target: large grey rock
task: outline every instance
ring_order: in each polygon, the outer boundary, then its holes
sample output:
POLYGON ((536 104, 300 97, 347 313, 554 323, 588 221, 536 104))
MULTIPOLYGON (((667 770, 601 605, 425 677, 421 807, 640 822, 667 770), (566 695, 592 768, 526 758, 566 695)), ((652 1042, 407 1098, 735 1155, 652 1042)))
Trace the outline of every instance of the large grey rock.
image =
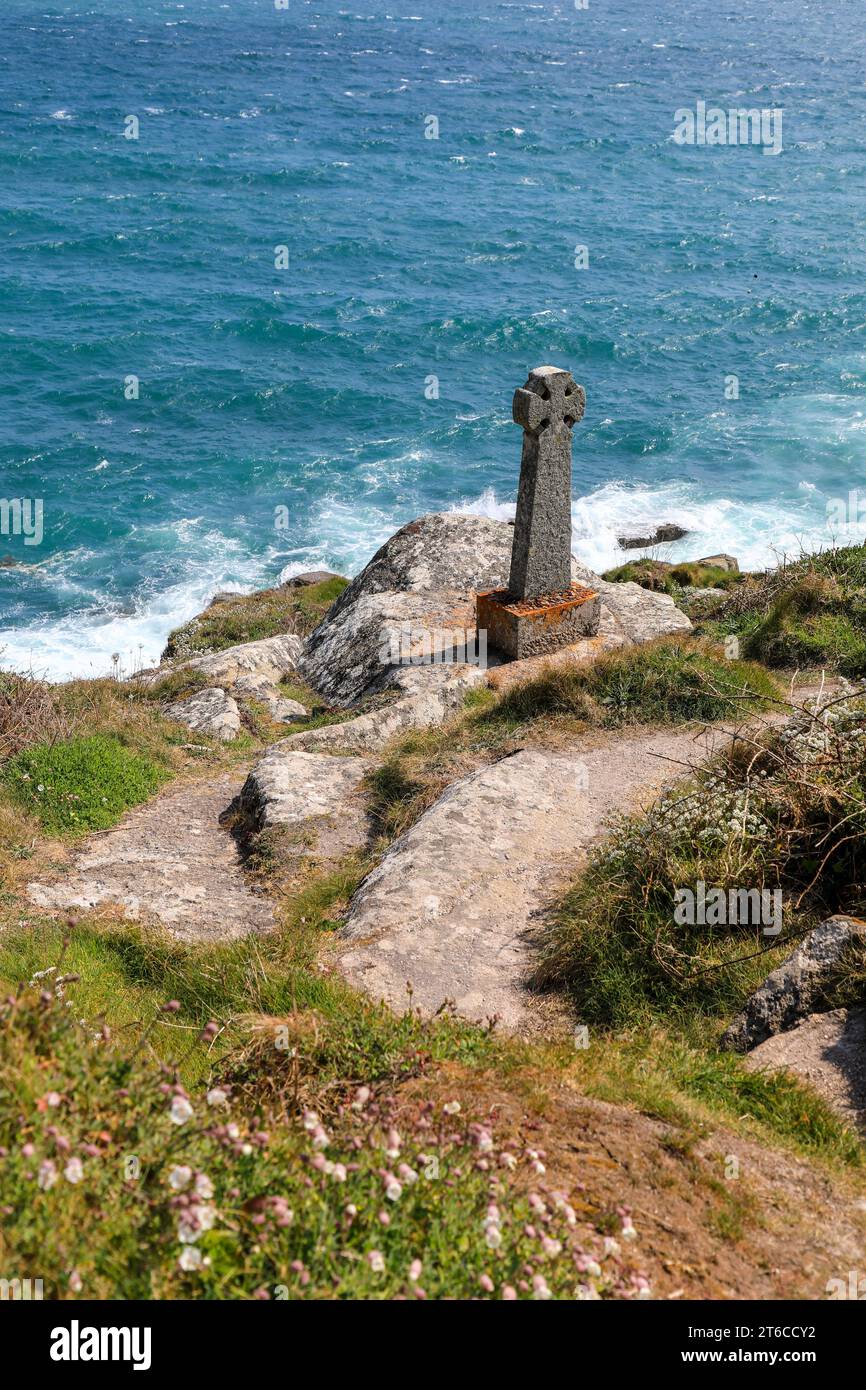
POLYGON ((809 1084, 847 1122, 866 1130, 866 1007, 849 1009, 836 1009, 807 1016, 788 1031, 771 1037, 758 1045, 747 1055, 746 1064, 751 1071, 788 1071, 809 1084))
POLYGON ((682 774, 683 765, 718 751, 725 741, 720 731, 708 731, 696 741, 692 730, 617 738, 608 746, 564 753, 525 750, 483 768, 452 785, 393 845, 355 894, 340 940, 340 968, 361 988, 401 1010, 411 1006, 406 982, 412 981, 411 1005, 431 1014, 450 998, 460 1014, 477 1021, 496 1014, 507 1028, 535 1022, 524 980, 534 961, 533 946, 547 909, 616 812, 630 812, 656 795, 662 786, 682 774))
POLYGON ((304 704, 282 695, 277 687, 262 675, 245 675, 236 680, 233 687, 235 694, 255 701, 266 708, 271 718, 276 722, 292 723, 304 720, 309 716, 304 704))
POLYGON ((237 680, 245 676, 253 676, 275 684, 295 670, 303 645, 301 638, 293 634, 287 634, 236 645, 223 650, 184 660, 166 663, 152 671, 144 673, 137 678, 141 683, 152 685, 164 678, 170 671, 183 670, 199 671, 206 676, 212 685, 231 688, 237 680))
POLYGON ((504 524, 483 517, 432 513, 408 524, 391 537, 329 609, 323 620, 307 640, 299 665, 301 673, 328 702, 349 707, 371 690, 380 689, 393 666, 387 652, 392 641, 398 642, 403 628, 450 631, 475 629, 475 592, 480 588, 503 587, 508 577, 513 531, 504 524))
POLYGON ((392 739, 411 730, 438 726, 462 708, 467 691, 476 685, 485 683, 485 674, 476 668, 463 666, 458 668, 436 667, 409 668, 397 674, 396 684, 408 692, 390 704, 341 723, 300 733, 285 741, 296 748, 327 750, 375 751, 382 748, 392 739))
POLYGON ((721 1045, 730 1050, 748 1051, 772 1036, 794 1027, 800 1019, 820 1009, 826 1001, 826 993, 843 961, 850 952, 866 950, 866 924, 858 919, 841 915, 832 917, 810 932, 790 956, 771 972, 724 1034, 721 1045))
POLYGON ((236 702, 220 687, 212 687, 198 691, 188 699, 174 703, 166 707, 165 714, 169 718, 185 724, 193 731, 225 741, 229 741, 237 736, 241 727, 240 711, 236 702))
MULTIPOLYGON (((347 707, 392 682, 397 671, 388 653, 403 629, 474 633, 476 591, 507 587, 515 530, 506 523, 472 515, 429 514, 405 526, 386 543, 336 601, 306 643, 298 664, 299 671, 327 701, 347 707)), ((572 561, 572 579, 602 594, 600 635, 625 644, 644 641, 661 634, 688 631, 692 625, 668 595, 650 592, 635 584, 608 584, 576 561, 572 561)))
POLYGON ((294 749, 287 741, 269 749, 248 776, 238 799, 238 809, 259 831, 280 827, 315 830, 319 841, 316 847, 332 858, 360 846, 366 838, 366 819, 358 788, 371 763, 363 758, 330 756, 294 749))
POLYGON ((664 543, 669 543, 683 538, 690 533, 678 524, 668 523, 659 524, 649 535, 627 535, 616 538, 623 549, 634 549, 645 548, 664 543))

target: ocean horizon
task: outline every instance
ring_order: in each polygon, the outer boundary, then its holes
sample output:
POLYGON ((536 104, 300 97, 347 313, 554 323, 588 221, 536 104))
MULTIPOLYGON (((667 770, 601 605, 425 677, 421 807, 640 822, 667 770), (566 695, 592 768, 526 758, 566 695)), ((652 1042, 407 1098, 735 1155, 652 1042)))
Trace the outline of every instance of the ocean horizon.
POLYGON ((522 440, 511 418, 511 394, 541 362, 567 367, 587 391, 586 416, 574 430, 573 551, 598 572, 625 558, 616 537, 674 521, 690 534, 656 552, 672 560, 730 551, 746 569, 866 534, 866 289, 862 209, 866 104, 862 10, 844 1, 774 0, 734 12, 704 0, 615 0, 404 4, 186 0, 5 0, 0 64, 0 381, 0 496, 0 665, 57 679, 155 663, 169 631, 202 609, 216 590, 250 591, 317 567, 354 575, 397 527, 425 512, 454 510, 513 517, 522 440), (684 112, 767 112, 777 142, 679 141, 684 112), (37 504, 31 528, 16 527, 13 500, 37 504))

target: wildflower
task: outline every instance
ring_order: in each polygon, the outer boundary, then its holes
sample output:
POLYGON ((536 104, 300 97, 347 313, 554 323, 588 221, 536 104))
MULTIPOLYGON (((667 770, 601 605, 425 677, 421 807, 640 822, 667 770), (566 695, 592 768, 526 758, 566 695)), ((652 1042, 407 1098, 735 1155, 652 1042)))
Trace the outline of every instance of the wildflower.
POLYGON ((399 1156, 401 1145, 401 1138, 397 1130, 393 1127, 388 1130, 385 1152, 387 1156, 393 1160, 399 1156))
POLYGON ((179 1096, 175 1096, 172 1101, 170 1112, 170 1117, 173 1123, 177 1125, 182 1125, 193 1116, 193 1109, 190 1103, 185 1097, 179 1096))
POLYGON ((195 1178, 195 1191, 198 1196, 205 1200, 211 1199, 214 1195, 214 1187, 210 1178, 206 1174, 199 1172, 195 1178))
POLYGON ((403 1183, 407 1185, 412 1185, 418 1181, 419 1175, 412 1167, 405 1163, 401 1163, 398 1168, 398 1176, 403 1183))
POLYGON ((173 999, 160 1006, 160 1012, 175 1013, 180 1010, 181 1006, 179 1001, 173 999))
POLYGON ((483 1273, 479 1278, 480 1287, 487 1293, 493 1293, 495 1285, 489 1275, 483 1273))
POLYGON ((76 1294, 81 1291, 83 1286, 83 1282, 77 1269, 73 1269, 70 1273, 68 1281, 69 1290, 76 1294))
POLYGON ((401 1197, 403 1190, 402 1184, 390 1173, 385 1175, 385 1195, 387 1199, 392 1202, 397 1202, 401 1197))
POLYGON ((540 1301, 546 1301, 552 1299, 552 1293, 546 1281, 542 1275, 538 1274, 533 1277, 532 1283, 533 1289, 533 1299, 540 1301))
POLYGON ((308 1133, 312 1133, 320 1126, 320 1122, 318 1114, 310 1110, 306 1110, 303 1115, 303 1126, 308 1133))
POLYGON ((369 1087, 363 1086, 357 1089, 355 1099, 352 1104, 353 1110, 360 1111, 365 1108, 370 1098, 371 1093, 369 1087))
POLYGON ((83 1166, 80 1158, 73 1156, 69 1160, 64 1170, 64 1176, 69 1182, 74 1184, 80 1182, 84 1176, 83 1166))
POLYGON ((554 1258, 560 1254, 562 1249, 562 1245, 560 1241, 546 1236, 542 1236, 541 1243, 545 1255, 549 1258, 554 1258))
POLYGON ((343 1183, 347 1180, 347 1170, 344 1164, 336 1163, 333 1166, 332 1176, 335 1181, 343 1183))
POLYGON ((58 1107, 61 1103, 61 1095, 55 1091, 49 1091, 43 1098, 46 1106, 53 1108, 58 1107))
POLYGON ((624 1217, 621 1232, 621 1238, 626 1241, 633 1241, 638 1238, 638 1234, 630 1216, 624 1217))
POLYGON ((417 1283, 421 1276, 423 1266, 421 1260, 416 1258, 411 1263, 409 1267, 408 1276, 409 1281, 413 1283, 417 1283))
POLYGON ((460 1101, 454 1100, 443 1105, 443 1112, 450 1116, 460 1113, 461 1109, 460 1101))
POLYGON ((206 1095, 206 1100, 209 1107, 223 1106, 228 1102, 228 1093, 224 1088, 216 1086, 210 1089, 206 1095))
POLYGON ((180 1268, 185 1271, 190 1272, 199 1270, 204 1263, 201 1251, 196 1247, 192 1245, 187 1245, 181 1254, 178 1261, 180 1268))
POLYGON ((47 1191, 53 1186, 57 1179, 57 1171, 55 1165, 52 1160, 46 1159, 40 1164, 37 1177, 38 1185, 41 1190, 47 1191))
POLYGON ((367 1253, 367 1260, 372 1272, 378 1274, 384 1272, 385 1268, 384 1258, 380 1251, 374 1250, 367 1253))
POLYGON ((183 1190, 191 1182, 193 1174, 190 1166, 183 1165, 173 1167, 169 1175, 169 1184, 174 1190, 179 1191, 183 1190))
POLYGON ((505 1285, 502 1292, 502 1299, 505 1301, 513 1301, 517 1300, 517 1293, 513 1286, 505 1285))

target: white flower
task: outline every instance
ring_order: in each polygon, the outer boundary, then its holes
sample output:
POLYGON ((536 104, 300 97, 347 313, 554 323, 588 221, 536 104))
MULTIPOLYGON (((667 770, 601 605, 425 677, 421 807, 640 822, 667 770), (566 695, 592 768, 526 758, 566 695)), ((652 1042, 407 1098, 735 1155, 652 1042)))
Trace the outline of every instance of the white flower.
POLYGON ((444 1113, 448 1115, 455 1115, 459 1113, 461 1109, 460 1101, 454 1100, 446 1103, 443 1107, 444 1113))
POLYGON ((224 1105, 228 1099, 228 1092, 220 1087, 213 1087, 206 1093, 206 1099, 208 1106, 212 1107, 224 1105))
POLYGON ((71 1183, 78 1183, 83 1179, 84 1175, 83 1166, 80 1158, 76 1156, 72 1156, 68 1161, 64 1171, 65 1178, 71 1183))
POLYGON ((400 1199, 403 1189, 401 1183, 396 1180, 393 1176, 390 1176, 386 1183, 385 1194, 386 1198, 392 1202, 396 1202, 400 1199))
POLYGON ((204 1199, 211 1199, 214 1195, 214 1188, 211 1180, 205 1173, 198 1173, 195 1179, 195 1191, 198 1196, 204 1199))
POLYGON ((179 1096, 175 1096, 172 1101, 170 1112, 170 1116, 173 1123, 177 1125, 182 1125, 193 1116, 193 1109, 190 1103, 185 1097, 179 1096))
POLYGON ((181 1269, 185 1271, 194 1271, 200 1269, 203 1263, 203 1258, 200 1250, 196 1246, 188 1245, 183 1251, 179 1258, 178 1262, 181 1269))
POLYGON ((68 1282, 70 1290, 75 1293, 80 1292, 83 1286, 83 1282, 77 1269, 73 1269, 70 1273, 68 1282))
POLYGON ((533 1277, 533 1297, 535 1300, 546 1301, 552 1299, 552 1293, 546 1281, 542 1275, 538 1274, 533 1277))
POLYGON ((385 1269, 385 1264, 383 1256, 378 1250, 368 1252, 367 1259, 371 1269, 375 1273, 382 1273, 385 1269))
POLYGON ((191 1167, 184 1165, 173 1167, 169 1175, 169 1184, 174 1190, 179 1191, 184 1189, 190 1182, 193 1176, 191 1167))
POLYGON ((47 1191, 53 1186, 57 1179, 57 1173, 56 1168, 52 1160, 46 1159, 40 1165, 38 1172, 38 1185, 41 1190, 47 1191))
POLYGON ((408 1273, 408 1278, 410 1282, 415 1283, 420 1279, 422 1272, 422 1261, 417 1258, 411 1262, 408 1273))

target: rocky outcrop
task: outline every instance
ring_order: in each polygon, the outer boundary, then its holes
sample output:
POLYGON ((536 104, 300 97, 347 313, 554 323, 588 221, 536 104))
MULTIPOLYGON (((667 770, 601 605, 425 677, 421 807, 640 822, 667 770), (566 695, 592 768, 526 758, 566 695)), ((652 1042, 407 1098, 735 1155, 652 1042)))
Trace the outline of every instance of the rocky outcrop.
MULTIPOLYGON (((451 645, 449 634, 475 632, 475 595, 479 589, 503 587, 508 579, 514 530, 508 524, 483 517, 455 514, 430 514, 403 527, 379 551, 330 608, 322 622, 308 638, 298 664, 299 671, 327 701, 347 707, 392 683, 403 659, 425 635, 439 651, 451 645)), ((663 634, 690 630, 691 624, 667 595, 644 590, 635 584, 608 584, 574 561, 573 579, 595 589, 602 597, 600 633, 615 643, 642 642, 663 634)))
POLYGON ((682 773, 684 764, 717 752, 727 739, 720 731, 707 731, 697 739, 693 730, 630 738, 619 736, 609 745, 564 753, 523 750, 452 784, 404 835, 398 838, 355 894, 341 938, 340 967, 356 985, 400 1010, 412 1005, 432 1014, 448 999, 460 1014, 476 1021, 496 1014, 505 1027, 535 1026, 536 1010, 523 982, 534 961, 533 947, 546 908, 604 830, 612 814, 637 808, 682 773))
POLYGON ((739 567, 737 559, 730 555, 723 553, 719 553, 708 557, 704 557, 694 562, 695 564, 725 570, 732 573, 739 573, 739 567))
POLYGON ((240 711, 235 700, 219 687, 210 687, 196 692, 188 699, 170 704, 164 710, 167 717, 184 724, 195 732, 225 741, 229 741, 237 736, 241 727, 240 711))
POLYGON ((802 1019, 827 1004, 827 995, 846 959, 853 954, 866 953, 866 922, 848 916, 834 916, 810 932, 793 953, 774 970, 748 1001, 744 1009, 723 1034, 722 1045, 729 1050, 748 1051, 772 1036, 792 1028, 802 1019))
POLYGON ((151 685, 158 683, 171 671, 187 670, 201 672, 212 685, 230 689, 241 677, 250 676, 275 684, 295 670, 303 646, 302 639, 295 634, 276 636, 233 646, 222 650, 183 660, 170 662, 135 678, 140 684, 151 685))
POLYGON ((659 544, 672 542, 683 538, 690 533, 677 524, 669 523, 660 524, 650 535, 629 535, 617 537, 619 545, 624 549, 633 549, 646 548, 659 544))
POLYGON ((341 810, 350 796, 355 793, 370 764, 362 758, 332 756, 307 752, 290 746, 284 742, 270 748, 249 774, 238 799, 238 809, 254 827, 261 830, 279 826, 296 826, 313 819, 329 816, 341 810))
POLYGON ((344 578, 330 571, 319 570, 301 573, 282 582, 278 587, 284 590, 310 587, 336 579, 344 578))
POLYGON ((298 701, 283 696, 275 685, 261 675, 247 675, 239 678, 235 683, 233 688, 236 694, 259 703, 266 708, 272 720, 276 722, 293 723, 304 720, 309 716, 306 708, 298 701))
POLYGON ((800 1021, 789 1031, 775 1035, 754 1048, 746 1059, 747 1068, 757 1071, 788 1071, 811 1085, 844 1120, 866 1130, 866 1007, 850 1009, 836 1009, 823 1013, 810 1015, 800 1021))
POLYGON ((444 667, 408 668, 397 673, 395 684, 408 692, 403 697, 350 720, 295 735, 286 741, 294 748, 348 750, 359 752, 373 751, 381 748, 393 738, 411 730, 438 726, 462 707, 466 693, 475 685, 485 683, 485 675, 478 668, 465 667, 444 667))

